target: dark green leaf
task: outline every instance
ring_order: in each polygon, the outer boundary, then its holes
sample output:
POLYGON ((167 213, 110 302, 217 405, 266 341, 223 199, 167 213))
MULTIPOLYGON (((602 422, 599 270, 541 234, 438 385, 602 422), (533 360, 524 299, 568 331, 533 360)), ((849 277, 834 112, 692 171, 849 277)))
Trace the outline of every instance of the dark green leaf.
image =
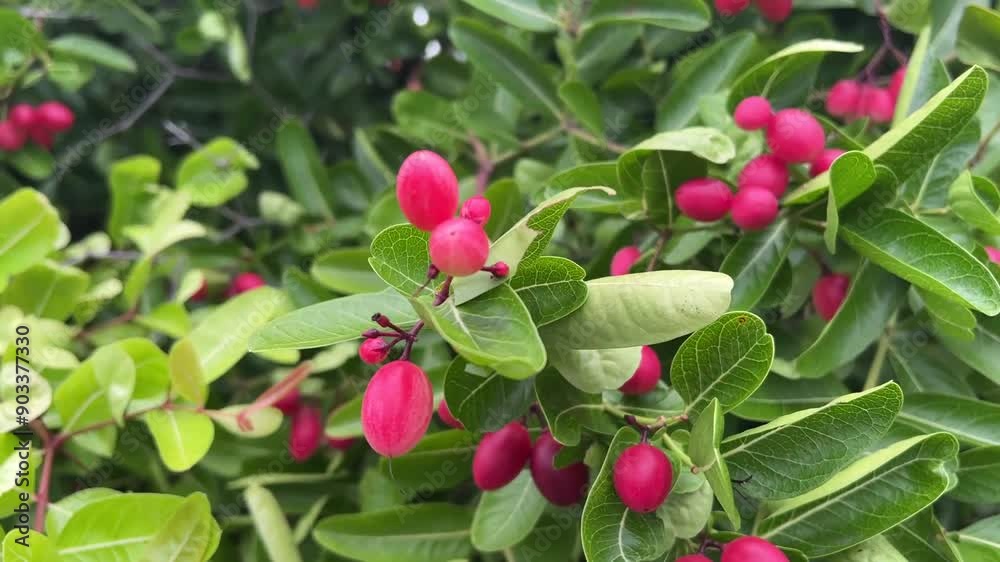
POLYGON ((373 562, 439 562, 447 560, 463 559, 470 551, 470 529, 472 514, 467 508, 437 503, 424 503, 359 514, 334 515, 321 520, 314 529, 313 538, 324 548, 341 556, 373 562))
POLYGON ((788 220, 780 220, 765 230, 743 235, 727 256, 720 267, 720 271, 733 278, 734 286, 730 308, 736 310, 751 310, 767 292, 777 275, 792 245, 794 228, 788 220))

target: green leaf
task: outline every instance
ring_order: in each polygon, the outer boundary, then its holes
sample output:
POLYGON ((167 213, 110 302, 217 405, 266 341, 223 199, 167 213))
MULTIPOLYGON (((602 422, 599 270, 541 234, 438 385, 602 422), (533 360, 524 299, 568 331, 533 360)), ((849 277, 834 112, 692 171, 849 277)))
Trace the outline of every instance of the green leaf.
POLYGON ((126 52, 104 42, 87 35, 75 34, 65 34, 49 41, 49 49, 55 53, 101 65, 124 72, 134 73, 137 68, 134 59, 126 52))
POLYGON ((614 487, 613 476, 615 463, 625 449, 640 442, 640 435, 630 427, 623 427, 616 434, 609 447, 603 464, 589 491, 583 511, 581 531, 584 552, 589 562, 627 562, 635 560, 650 560, 662 556, 670 546, 670 537, 667 529, 655 513, 642 514, 632 511, 620 501, 614 487))
MULTIPOLYGON (((136 381, 136 372, 131 360, 117 343, 97 349, 93 356, 78 367, 58 386, 53 399, 53 404, 62 421, 64 431, 71 431, 111 420, 121 421, 136 381)), ((74 437, 72 441, 102 456, 109 456, 113 453, 116 430, 113 426, 101 429, 74 437)))
POLYGON ((813 39, 791 45, 765 59, 748 70, 736 80, 731 87, 726 107, 731 114, 739 102, 748 97, 759 95, 767 97, 777 109, 797 105, 806 100, 806 96, 813 85, 818 68, 827 53, 859 53, 865 48, 860 44, 823 39, 813 39))
POLYGON ((535 379, 535 394, 547 422, 549 428, 556 440, 565 445, 572 446, 580 444, 583 429, 607 435, 614 435, 620 424, 610 416, 599 394, 585 393, 572 385, 556 371, 550 369, 542 372, 535 379))
POLYGON ((504 551, 506 562, 563 562, 570 560, 579 555, 579 548, 577 528, 579 524, 578 519, 575 515, 567 510, 561 510, 552 515, 547 514, 543 516, 538 524, 524 541, 504 551))
POLYGON ((905 558, 884 536, 880 535, 866 541, 847 550, 841 552, 829 558, 829 562, 908 562, 909 559, 905 558))
POLYGON ((974 340, 970 341, 961 339, 957 339, 943 335, 941 341, 950 352, 961 361, 1000 385, 1000 316, 991 318, 980 318, 974 330, 974 340))
POLYGON ((696 536, 704 530, 711 516, 714 500, 712 489, 703 475, 693 475, 697 486, 693 491, 679 490, 677 485, 686 475, 678 475, 667 501, 657 510, 657 514, 679 539, 692 538, 696 536))
POLYGON ((132 396, 136 381, 136 368, 131 358, 120 345, 113 344, 97 349, 88 362, 93 365, 93 373, 98 384, 103 390, 110 412, 111 418, 115 420, 118 425, 124 425, 124 414, 132 396))
POLYGON ((53 562, 57 561, 55 549, 48 536, 43 535, 33 530, 27 530, 23 528, 12 529, 4 538, 2 548, 2 559, 11 562, 53 562))
POLYGON ((69 317, 85 293, 90 283, 89 275, 77 268, 46 260, 14 276, 0 296, 0 304, 14 305, 28 315, 44 318, 50 318, 62 321, 69 317))
POLYGON ((764 230, 744 234, 728 254, 720 267, 720 272, 731 276, 734 282, 731 309, 740 310, 750 309, 761 300, 773 283, 792 245, 795 227, 787 220, 781 220, 764 230))
POLYGON ((176 472, 187 471, 206 455, 214 440, 214 425, 208 416, 188 410, 174 409, 167 410, 153 410, 147 413, 143 417, 154 439, 161 458, 169 470, 176 472))
POLYGON ((360 419, 362 402, 363 396, 360 395, 355 398, 344 403, 331 412, 327 419, 324 432, 327 437, 338 438, 348 438, 361 437, 363 433, 360 419))
POLYGON ((378 466, 383 474, 392 478, 396 485, 406 489, 419 490, 421 494, 431 490, 450 489, 470 479, 472 475, 471 462, 476 449, 476 441, 470 432, 459 430, 451 430, 432 434, 423 438, 413 450, 401 456, 390 459, 382 458, 378 466))
POLYGON ((707 162, 722 164, 730 161, 735 155, 735 148, 730 138, 719 130, 706 127, 690 127, 683 129, 659 133, 643 141, 620 156, 617 163, 619 183, 624 195, 631 197, 642 197, 648 213, 651 202, 660 201, 669 194, 658 193, 654 195, 645 193, 648 176, 644 177, 646 171, 645 166, 647 159, 657 152, 670 154, 663 159, 666 172, 672 177, 660 182, 657 187, 675 188, 682 181, 681 177, 693 177, 707 169, 707 162), (673 175, 681 176, 676 179, 681 181, 674 181, 673 175))
MULTIPOLYGON (((33 54, 42 52, 45 47, 45 40, 43 36, 32 22, 20 14, 17 10, 8 8, 0 8, 0 46, 0 55, 16 57, 13 60, 26 60, 33 54)), ((6 81, 7 76, 0 74, 0 78, 6 81)))
POLYGON ((654 0, 639 0, 626 4, 613 0, 597 0, 591 8, 583 22, 583 29, 603 24, 618 24, 639 23, 683 31, 700 31, 708 27, 712 18, 711 12, 702 0, 675 0, 669 3, 658 2, 654 0))
POLYGON ((233 25, 228 28, 228 36, 226 42, 226 58, 233 76, 242 83, 247 84, 252 80, 252 70, 249 58, 250 56, 249 49, 241 27, 233 25))
POLYGON ((555 84, 549 71, 534 57, 485 24, 468 18, 458 18, 453 20, 449 30, 449 35, 455 45, 467 55, 472 63, 490 75, 501 86, 513 94, 527 106, 546 109, 555 117, 561 114, 555 84))
POLYGON ((332 210, 323 194, 331 189, 329 178, 320 158, 318 148, 305 126, 298 119, 290 119, 285 121, 277 133, 276 140, 277 154, 286 183, 293 197, 309 212, 329 219, 333 218, 332 210))
POLYGON ((939 433, 905 440, 869 455, 851 465, 822 486, 800 496, 774 504, 772 513, 758 523, 754 533, 775 543, 800 550, 811 558, 832 554, 851 547, 894 527, 932 504, 948 489, 951 471, 956 463, 958 444, 952 435, 939 433))
POLYGON ((827 209, 827 225, 824 236, 827 247, 831 253, 835 253, 837 235, 839 227, 839 210, 858 197, 874 184, 877 176, 875 166, 868 157, 859 151, 850 151, 837 158, 831 166, 831 186, 827 209))
POLYGON ((409 224, 399 224, 387 228, 378 233, 372 241, 370 251, 371 257, 367 260, 371 270, 387 284, 395 288, 403 295, 413 295, 425 285, 422 294, 433 295, 436 291, 436 283, 426 284, 430 262, 428 246, 429 234, 409 224))
POLYGON ((991 234, 1000 234, 1000 189, 989 179, 977 176, 972 176, 968 170, 958 177, 949 190, 948 203, 957 216, 974 227, 991 234))
POLYGON ((549 347, 562 346, 571 349, 603 349, 633 347, 664 342, 690 333, 705 326, 723 314, 729 306, 729 295, 733 282, 727 275, 712 272, 673 270, 641 273, 592 280, 588 282, 588 297, 584 305, 568 316, 543 328, 542 333, 549 347))
POLYGON ((583 281, 587 272, 573 261, 562 257, 543 256, 521 267, 517 274, 509 283, 528 309, 534 323, 538 327, 549 324, 570 314, 583 305, 587 298, 587 284, 583 281))
POLYGON ((26 270, 35 264, 41 262, 44 257, 64 244, 69 238, 56 210, 44 196, 35 190, 23 188, 0 200, 0 285, 4 285, 6 277, 26 270))
POLYGON ((921 332, 911 333, 899 330, 891 340, 888 355, 895 378, 907 394, 924 392, 948 394, 959 396, 973 396, 974 392, 964 379, 970 370, 960 365, 956 365, 956 358, 941 346, 934 344, 918 345, 923 343, 921 332))
POLYGON ((932 562, 961 562, 956 548, 949 540, 945 531, 935 517, 933 507, 927 509, 885 533, 885 535, 899 552, 908 560, 932 562))
POLYGON ((249 427, 241 427, 237 417, 250 405, 232 405, 217 411, 210 411, 206 412, 216 422, 229 432, 240 437, 256 439, 269 436, 278 431, 284 419, 284 414, 276 408, 269 407, 254 411, 248 417, 249 427))
POLYGON ((913 209, 930 208, 940 208, 948 206, 949 192, 961 174, 965 172, 970 160, 978 148, 980 137, 980 125, 978 119, 973 119, 959 134, 930 161, 926 163, 905 182, 899 188, 900 195, 913 209))
POLYGON ((931 319, 935 332, 945 334, 949 337, 970 341, 975 338, 974 330, 976 326, 976 317, 971 311, 957 303, 943 298, 935 294, 918 289, 916 291, 925 306, 928 315, 931 319))
POLYGON ((735 503, 732 484, 726 460, 721 455, 719 449, 724 430, 724 417, 717 398, 713 398, 705 408, 693 426, 691 433, 689 455, 697 470, 705 475, 717 499, 724 510, 733 528, 740 528, 741 517, 735 503))
POLYGON ((890 428, 903 403, 903 392, 894 382, 870 390, 840 397, 822 407, 801 411, 776 419, 770 423, 726 438, 721 444, 722 458, 727 461, 733 478, 745 482, 739 485, 740 491, 752 497, 771 500, 789 498, 809 491, 827 481, 879 440, 890 428))
POLYGON ((545 510, 547 501, 538 490, 532 479, 530 471, 524 470, 510 483, 498 490, 490 492, 484 492, 476 509, 471 528, 471 543, 480 551, 489 552, 500 551, 515 545, 528 536, 545 510))
POLYGON ((105 560, 139 561, 144 559, 148 551, 148 544, 159 532, 168 518, 177 510, 184 500, 180 497, 166 494, 130 493, 105 497, 82 506, 71 516, 63 529, 55 539, 55 545, 60 562, 97 562, 105 560))
POLYGON ((986 519, 981 520, 957 532, 956 538, 963 559, 969 562, 996 562, 998 558, 998 551, 1000 551, 1000 515, 995 515, 986 519))
POLYGON ((135 385, 127 411, 129 414, 160 405, 165 401, 170 383, 168 357, 156 344, 146 338, 130 338, 116 342, 130 357, 135 366, 135 385))
POLYGON ((753 421, 768 422, 783 416, 806 409, 819 407, 849 392, 847 387, 834 377, 826 377, 819 379, 792 380, 779 376, 767 377, 758 390, 732 412, 738 417, 753 421))
POLYGON ((497 431, 512 420, 524 414, 535 399, 533 380, 513 380, 497 373, 471 364, 460 357, 453 360, 447 370, 444 389, 445 399, 453 415, 462 422, 466 429, 473 432, 486 431, 497 431))
POLYGON ((560 85, 558 92, 560 98, 569 110, 571 115, 575 118, 587 129, 599 137, 604 137, 604 121, 600 101, 594 91, 585 84, 578 81, 571 81, 560 85))
POLYGON ((13 359, 5 362, 0 368, 0 433, 8 433, 24 425, 25 419, 29 422, 41 417, 51 406, 53 398, 52 388, 47 380, 43 376, 31 375, 27 386, 27 394, 30 398, 30 407, 27 414, 24 414, 23 404, 18 404, 19 397, 25 394, 23 380, 18 378, 17 361, 13 359))
POLYGON ((328 288, 340 293, 349 294, 376 292, 383 289, 384 285, 369 264, 369 250, 365 248, 342 248, 323 253, 316 257, 310 269, 311 276, 328 288))
MULTIPOLYGON (((874 163, 886 166, 901 183, 940 153, 965 127, 975 115, 985 95, 988 81, 986 73, 980 67, 973 67, 938 93, 919 109, 868 146, 863 151, 874 163)), ((818 198, 829 188, 830 176, 829 171, 814 178, 786 196, 784 202, 788 204, 805 204, 818 198)))
POLYGON ((223 137, 214 139, 182 160, 177 171, 177 190, 190 196, 191 203, 196 206, 213 207, 225 203, 243 192, 249 183, 244 170, 259 168, 259 163, 255 156, 233 139, 223 137))
POLYGON ((803 378, 818 378, 856 358, 881 336, 890 318, 904 302, 907 287, 904 282, 872 263, 865 261, 850 284, 849 293, 834 318, 825 325, 818 338, 795 359, 795 369, 803 378))
POLYGON ((632 377, 641 362, 641 347, 588 350, 578 350, 566 348, 562 345, 556 344, 547 346, 550 363, 567 381, 584 392, 599 393, 605 390, 617 389, 632 377))
POLYGON ((548 10, 545 2, 537 0, 463 0, 468 4, 510 25, 533 32, 547 32, 559 29, 560 23, 557 15, 548 10))
POLYGON ((324 548, 341 556, 373 562, 397 562, 404 559, 410 562, 440 562, 444 560, 465 559, 471 549, 470 538, 471 512, 463 507, 438 503, 423 503, 360 514, 335 515, 321 520, 314 529, 314 539, 324 548))
MULTIPOLYGON (((290 310, 291 304, 285 293, 272 287, 261 287, 234 297, 204 316, 188 337, 193 343, 201 362, 205 382, 209 383, 217 379, 227 372, 246 354, 251 337, 255 331, 290 310)), ((255 346, 254 351, 262 351, 255 346)))
POLYGON ((525 305, 510 286, 502 285, 460 306, 450 298, 437 307, 425 299, 410 298, 410 302, 421 318, 437 331, 458 353, 470 361, 493 369, 505 376, 517 379, 524 379, 540 371, 546 364, 546 351, 525 305))
POLYGON ((181 396, 198 406, 204 406, 208 395, 208 389, 204 379, 201 363, 196 348, 190 339, 185 338, 176 342, 171 349, 168 358, 169 373, 173 390, 181 396))
POLYGON ((258 534, 270 559, 276 562, 301 562, 302 558, 292 535, 291 529, 279 503, 271 492, 259 485, 251 485, 244 492, 244 499, 252 517, 258 534))
POLYGON ((926 432, 943 431, 951 433, 964 445, 983 446, 1000 446, 1000 405, 984 401, 939 394, 908 394, 902 411, 899 416, 899 422, 926 432))
POLYGON ((851 215, 842 222, 840 234, 844 241, 859 253, 892 273, 917 286, 992 316, 1000 313, 1000 286, 995 278, 983 264, 962 247, 924 223, 896 209, 882 209, 877 218, 851 215))
POLYGON ((686 410, 695 418, 710 401, 717 399, 722 413, 733 409, 754 393, 763 382, 769 371, 774 355, 774 338, 769 334, 763 321, 755 315, 745 312, 733 312, 724 315, 711 324, 697 331, 687 338, 677 351, 672 362, 670 376, 671 382, 687 404, 686 410))
POLYGON ((1000 492, 996 485, 996 475, 1000 465, 1000 446, 988 446, 969 450, 959 454, 958 486, 949 492, 950 496, 962 502, 976 504, 994 504, 1000 502, 1000 492))
POLYGON ((217 549, 221 538, 221 529, 212 516, 211 506, 206 495, 202 493, 194 493, 185 499, 170 518, 164 521, 162 527, 150 541, 147 547, 147 562, 189 562, 209 560, 217 549))
POLYGON ((1000 13, 981 6, 970 4, 965 9, 958 32, 957 52, 960 59, 968 65, 980 65, 993 70, 1000 70, 1000 53, 997 49, 997 45, 1000 41, 1000 13))
POLYGON ((125 227, 133 224, 145 222, 144 214, 156 197, 156 191, 153 187, 157 183, 161 173, 161 163, 151 156, 138 155, 113 162, 108 172, 108 181, 111 194, 111 209, 108 224, 108 232, 115 244, 121 244, 125 227))

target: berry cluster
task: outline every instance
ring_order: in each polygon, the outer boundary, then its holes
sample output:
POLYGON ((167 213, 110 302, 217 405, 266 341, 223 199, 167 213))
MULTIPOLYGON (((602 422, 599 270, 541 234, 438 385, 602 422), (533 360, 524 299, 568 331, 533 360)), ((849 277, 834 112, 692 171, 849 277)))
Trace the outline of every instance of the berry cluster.
MULTIPOLYGON (((321 411, 316 407, 303 402, 300 392, 296 387, 287 392, 274 403, 274 407, 291 417, 291 428, 289 436, 289 450, 293 458, 298 462, 305 462, 315 454, 323 440, 324 431, 321 411)), ((354 441, 353 439, 344 439, 326 438, 327 446, 333 449, 346 450, 350 448, 354 441)))
POLYGON ((876 123, 888 123, 893 119, 896 104, 905 79, 906 67, 902 66, 894 73, 887 88, 881 88, 872 84, 856 80, 840 80, 829 91, 826 100, 826 109, 829 114, 843 119, 848 122, 865 117, 876 123))
MULTIPOLYGON (((754 3, 761 14, 764 18, 772 22, 779 23, 784 21, 788 18, 792 11, 793 5, 793 0, 754 0, 754 3)), ((748 8, 751 2, 750 0, 715 0, 714 3, 717 10, 722 16, 733 16, 742 12, 748 8)))
POLYGON ((54 135, 69 130, 75 121, 75 116, 72 110, 64 104, 56 101, 49 101, 41 104, 36 107, 25 103, 16 104, 11 108, 6 120, 0 121, 0 151, 13 152, 20 150, 29 139, 36 144, 47 150, 52 148, 54 141, 54 135))
MULTIPOLYGON (((778 548, 767 540, 753 536, 745 536, 733 540, 726 544, 717 546, 722 549, 721 562, 789 562, 788 557, 778 548)), ((674 562, 713 562, 710 558, 701 553, 680 557, 674 562)))

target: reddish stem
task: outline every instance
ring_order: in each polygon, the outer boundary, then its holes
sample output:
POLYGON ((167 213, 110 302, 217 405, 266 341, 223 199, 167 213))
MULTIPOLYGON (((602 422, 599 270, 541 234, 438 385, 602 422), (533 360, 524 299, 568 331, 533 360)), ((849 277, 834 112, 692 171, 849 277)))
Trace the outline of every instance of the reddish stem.
POLYGON ((264 392, 250 405, 239 413, 236 417, 238 425, 245 430, 252 430, 252 424, 249 417, 257 412, 273 405, 295 388, 311 374, 313 365, 310 361, 304 361, 296 367, 283 379, 275 384, 264 392))

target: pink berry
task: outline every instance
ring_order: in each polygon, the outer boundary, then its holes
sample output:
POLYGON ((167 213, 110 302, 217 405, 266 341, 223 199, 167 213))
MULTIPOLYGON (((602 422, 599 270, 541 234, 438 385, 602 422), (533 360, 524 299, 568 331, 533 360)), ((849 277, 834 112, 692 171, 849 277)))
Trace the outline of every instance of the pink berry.
POLYGON ((765 19, 775 23, 779 23, 785 21, 791 13, 793 6, 793 0, 755 0, 758 9, 765 19))
POLYGON ((491 215, 491 205, 488 199, 482 196, 474 196, 465 201, 461 209, 461 217, 472 221, 481 225, 485 225, 488 221, 491 215))
POLYGON ((686 182, 679 186, 675 193, 675 199, 680 212, 689 217, 702 222, 712 222, 721 219, 729 212, 733 199, 733 194, 730 188, 720 180, 712 178, 698 178, 686 182))
POLYGON ((845 152, 843 150, 834 148, 825 149, 817 159, 812 162, 809 172, 811 177, 815 177, 829 170, 835 160, 845 152))
POLYGON ((17 127, 10 120, 0 121, 0 151, 13 152, 21 149, 26 141, 26 136, 25 132, 17 127))
POLYGON ((585 496, 585 491, 588 481, 588 468, 582 461, 560 469, 554 467, 554 459, 563 446, 557 442, 550 432, 545 431, 537 439, 531 454, 531 471, 534 483, 542 495, 551 503, 557 506, 569 506, 579 503, 585 496))
POLYGON ((624 450, 615 463, 613 473, 613 482, 617 495, 628 508, 639 513, 648 513, 656 510, 666 499, 671 489, 673 478, 673 471, 671 463, 663 451, 646 443, 640 443, 624 450))
POLYGON ((818 313, 824 320, 829 321, 833 319, 846 298, 850 284, 850 277, 842 274, 830 274, 820 278, 813 287, 812 296, 813 303, 818 313))
POLYGON ((862 90, 862 97, 861 108, 865 115, 869 117, 874 123, 887 123, 892 121, 895 109, 895 103, 889 91, 884 89, 866 86, 862 90))
POLYGON ((712 562, 711 559, 701 554, 690 554, 677 559, 675 562, 712 562))
POLYGON ((300 409, 301 401, 301 394, 299 388, 293 388, 280 397, 273 405, 276 408, 286 415, 293 415, 300 409))
POLYGON ((445 400, 443 400, 438 404, 437 413, 440 419, 447 425, 455 429, 464 429, 464 424, 454 416, 445 400))
POLYGON ((423 150, 412 153, 402 164, 397 174, 396 193, 400 208, 411 224, 422 230, 429 231, 455 215, 459 201, 458 181, 453 170, 446 160, 432 151, 423 150))
POLYGON ((825 132, 817 120, 807 111, 792 108, 781 110, 776 113, 767 130, 767 143, 771 150, 776 156, 789 163, 798 163, 811 162, 819 156, 825 146, 825 132))
POLYGON ((36 110, 31 104, 21 103, 13 106, 10 110, 8 118, 16 127, 25 132, 32 130, 38 123, 38 114, 36 110))
POLYGON ((28 131, 28 137, 38 146, 47 150, 51 150, 54 144, 54 140, 53 133, 40 127, 37 127, 28 131))
POLYGON ((826 104, 826 109, 829 114, 838 117, 852 117, 857 115, 860 102, 861 86, 856 80, 840 80, 831 88, 827 95, 826 104))
POLYGON ((294 459, 298 462, 303 462, 307 460, 316 452, 323 436, 323 424, 320 411, 316 408, 311 406, 304 406, 293 415, 290 435, 289 448, 294 459))
POLYGON ((311 10, 315 9, 318 5, 318 0, 297 0, 298 7, 304 10, 311 10))
POLYGON ((789 182, 789 172, 787 164, 779 158, 771 154, 763 154, 749 161, 740 173, 738 180, 738 186, 740 190, 750 187, 759 187, 769 190, 777 197, 782 196, 787 189, 789 182))
POLYGON ((762 188, 751 187, 738 192, 732 204, 732 220, 740 228, 746 230, 760 230, 770 225, 778 215, 779 207, 778 200, 772 192, 762 188))
POLYGON ((250 272, 245 272, 237 275, 232 281, 226 292, 226 297, 231 297, 260 287, 266 285, 264 279, 258 274, 250 272))
POLYGON ((327 437, 327 445, 328 447, 336 450, 345 451, 351 448, 351 446, 357 441, 353 438, 335 438, 327 437))
POLYGON ((503 278, 507 277, 510 273, 510 268, 504 261, 498 261, 494 265, 484 268, 493 273, 494 278, 503 278))
POLYGON ((763 539, 751 536, 746 536, 733 540, 724 546, 720 562, 789 562, 788 558, 778 547, 763 539))
POLYGON ((406 361, 393 361, 380 368, 371 379, 363 397, 361 416, 363 433, 370 446, 381 455, 388 457, 396 457, 411 451, 426 433, 434 411, 433 400, 433 389, 429 380, 423 371, 413 363, 406 361))
POLYGON ((530 434, 524 426, 517 422, 511 422, 496 432, 485 434, 476 449, 473 460, 473 475, 476 485, 482 490, 487 491, 496 490, 505 486, 517 477, 531 456, 532 447, 530 434))
POLYGON ((382 362, 387 358, 391 349, 391 345, 379 337, 366 339, 359 347, 359 357, 364 363, 374 365, 382 362))
POLYGON ((55 101, 51 101, 40 104, 36 109, 38 125, 47 131, 53 133, 57 133, 65 131, 71 128, 75 120, 75 116, 72 110, 63 103, 55 101))
POLYGON ((986 246, 985 250, 989 258, 993 263, 1000 264, 1000 249, 994 247, 986 246))
POLYGON ((483 268, 489 255, 490 241, 481 225, 465 218, 453 218, 445 221, 434 228, 430 236, 429 245, 431 261, 439 270, 447 275, 460 277, 471 275, 483 268))
POLYGON ((715 0, 714 3, 717 10, 721 15, 728 16, 735 15, 745 10, 750 5, 750 0, 715 0))
POLYGON ((734 114, 734 120, 737 126, 744 130, 750 131, 763 129, 767 127, 773 115, 772 107, 770 103, 766 98, 759 96, 751 96, 741 101, 736 108, 734 114))
POLYGON ((898 99, 899 95, 904 84, 907 70, 907 66, 903 66, 893 73, 888 90, 888 91, 894 102, 898 99))
POLYGON ((627 275, 635 263, 640 259, 641 252, 637 246, 626 246, 618 250, 611 259, 610 272, 612 276, 627 275))
POLYGON ((619 389, 623 393, 631 395, 637 395, 646 393, 654 389, 661 378, 661 363, 655 351, 649 346, 643 346, 641 350, 641 357, 639 365, 634 373, 619 389))

